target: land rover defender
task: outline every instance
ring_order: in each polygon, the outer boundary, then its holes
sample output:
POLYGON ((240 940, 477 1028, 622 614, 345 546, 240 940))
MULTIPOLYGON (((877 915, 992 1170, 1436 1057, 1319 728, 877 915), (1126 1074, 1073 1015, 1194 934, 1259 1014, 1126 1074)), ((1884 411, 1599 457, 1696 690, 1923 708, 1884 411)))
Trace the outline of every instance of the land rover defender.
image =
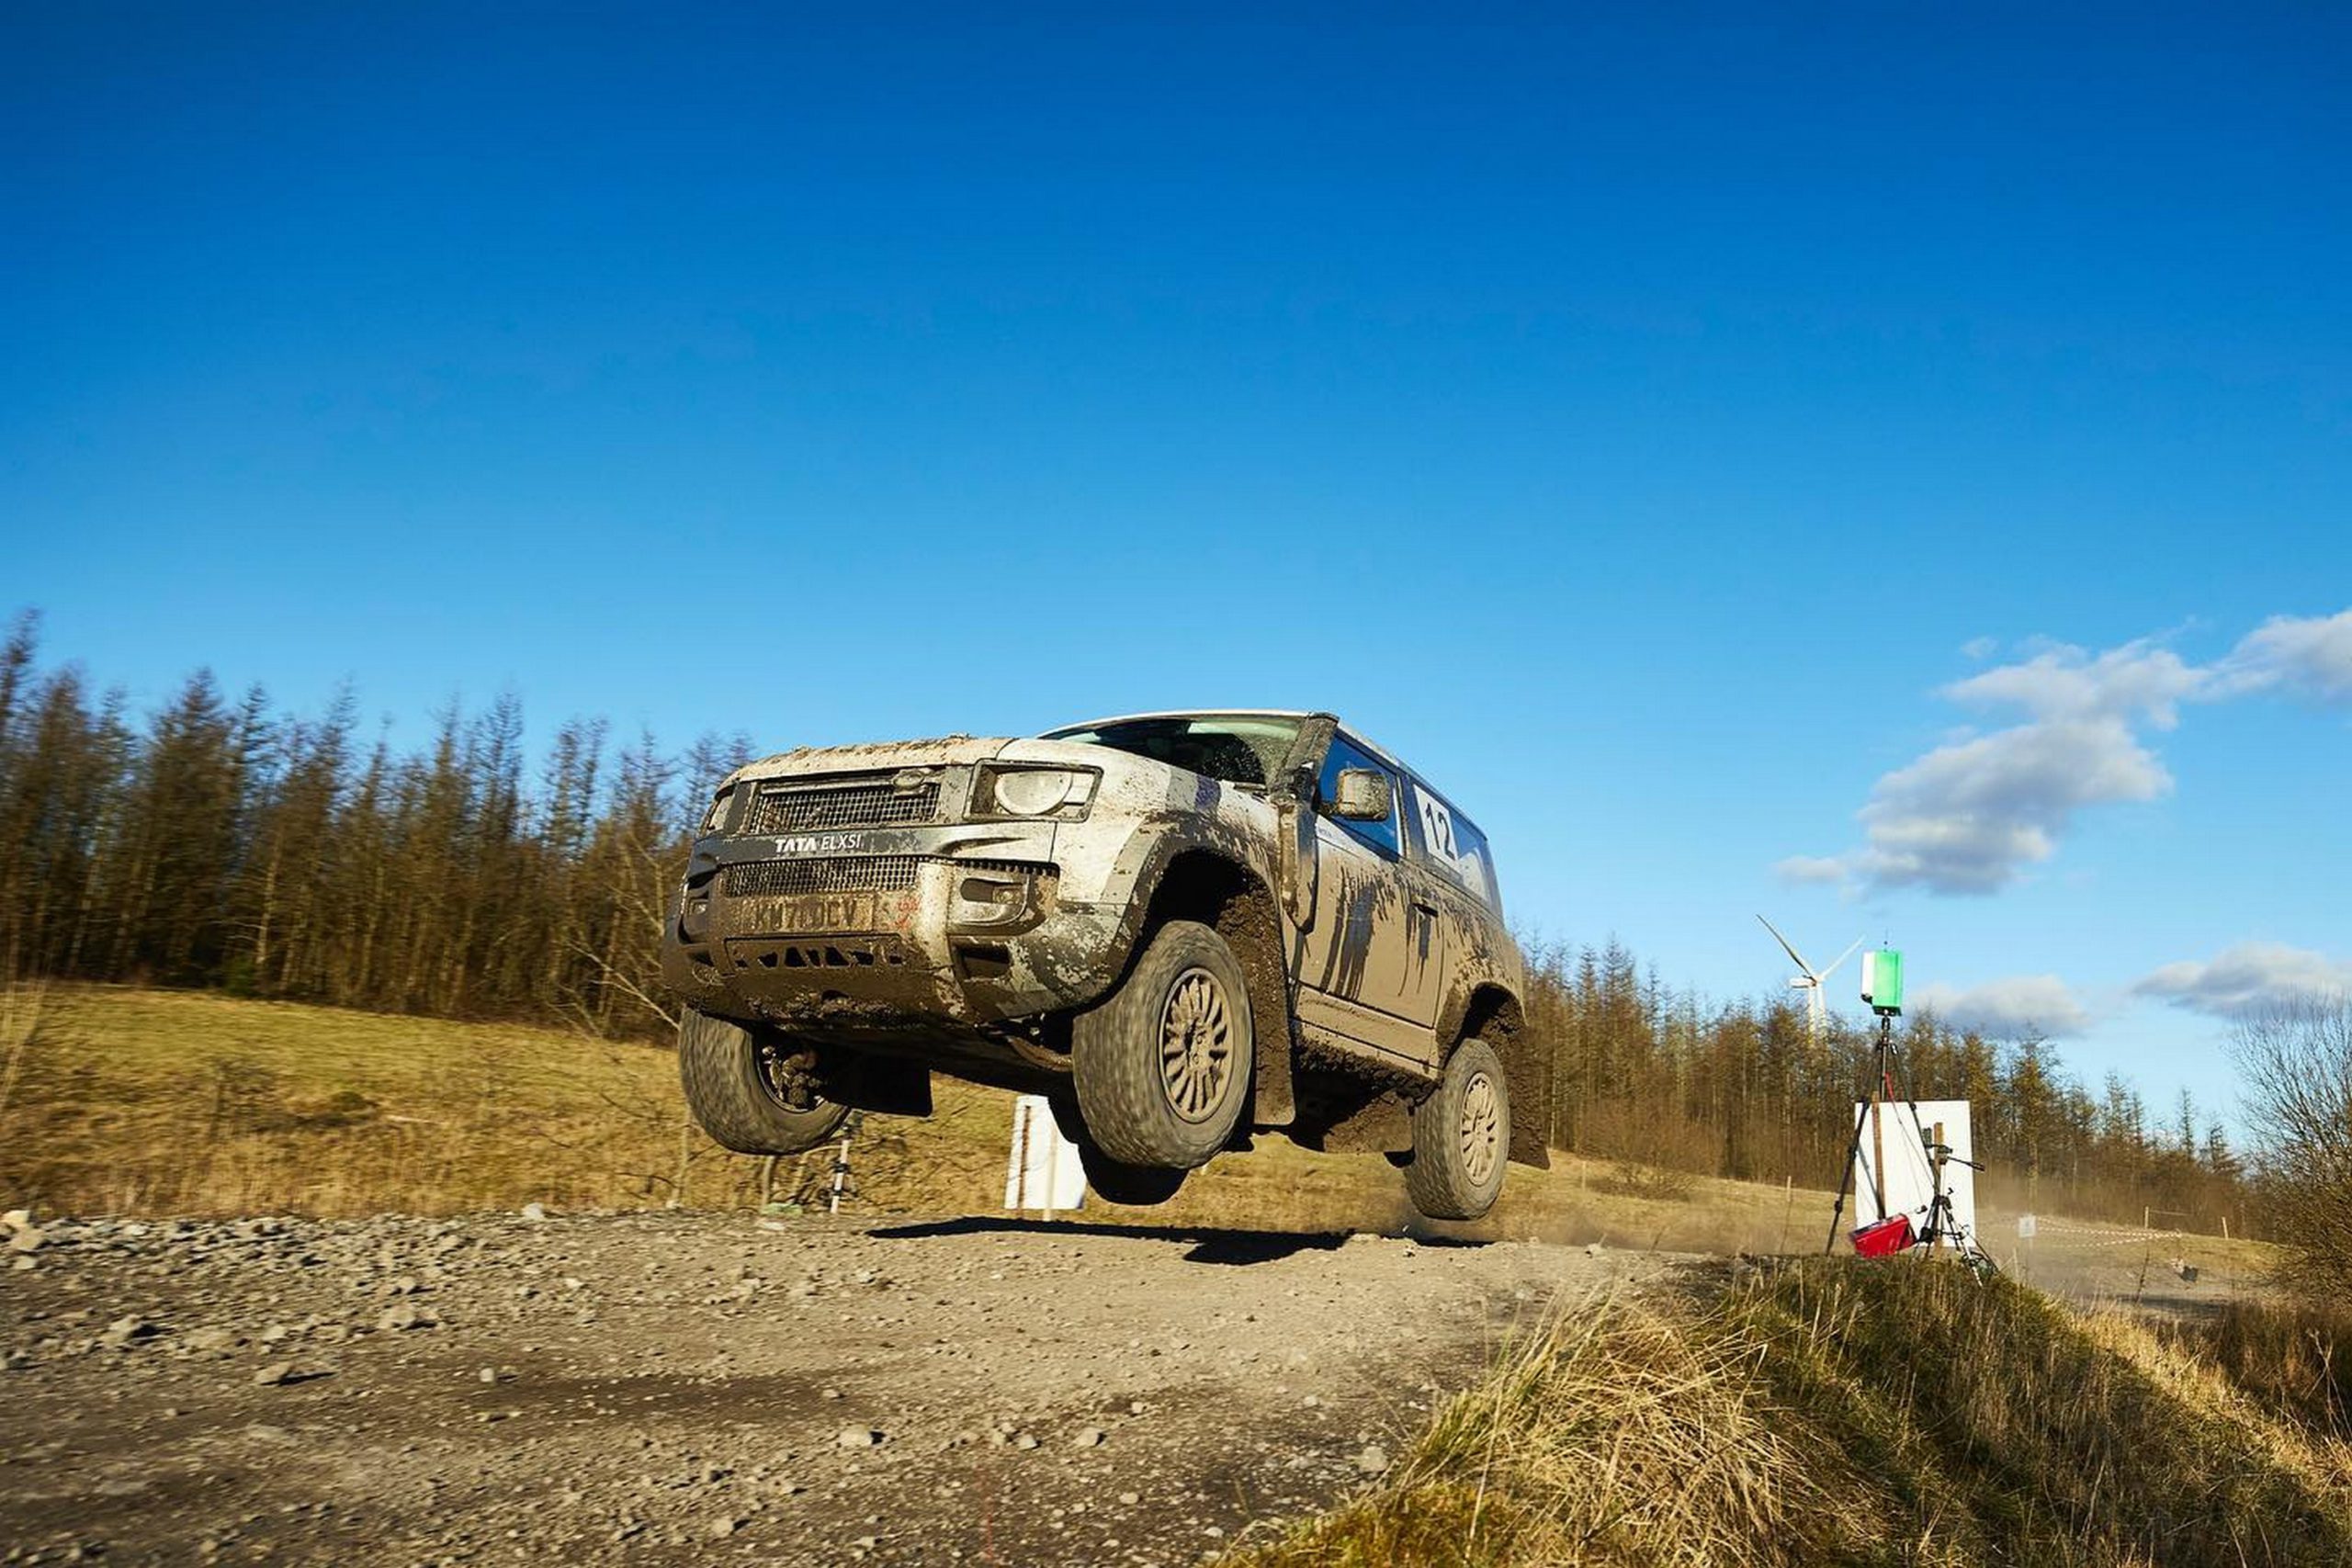
POLYGON ((693 1113, 718 1143, 743 1153, 796 1153, 826 1140, 851 1109, 928 1115, 933 1072, 1048 1097, 1098 1195, 1123 1204, 1162 1202, 1210 1157, 1276 1131, 1312 1149, 1378 1150, 1402 1168, 1413 1203, 1434 1219, 1476 1219, 1497 1201, 1507 1160, 1544 1167, 1549 1060, 1525 1032, 1523 961, 1504 924, 1489 845, 1467 818, 1417 773, 1326 713, 1208 711, 1114 717, 1021 739, 960 738, 788 751, 741 768, 716 792, 666 927, 664 978, 687 1004, 680 1038, 681 1076, 693 1113))

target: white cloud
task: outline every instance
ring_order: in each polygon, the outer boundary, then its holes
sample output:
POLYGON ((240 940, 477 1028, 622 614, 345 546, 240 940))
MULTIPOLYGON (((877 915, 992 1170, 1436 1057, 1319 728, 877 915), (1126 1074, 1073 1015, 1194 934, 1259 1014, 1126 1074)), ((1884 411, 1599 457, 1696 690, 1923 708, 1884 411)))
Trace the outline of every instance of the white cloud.
POLYGON ((2040 721, 2075 721, 2143 716, 2161 729, 2176 725, 2179 702, 2199 695, 2213 680, 2210 672, 2189 666, 2174 653, 2143 639, 2094 656, 2072 646, 2052 649, 2023 662, 1997 667, 1945 687, 1942 694, 1963 703, 2019 705, 2040 721))
POLYGON ((2076 1036, 2091 1026, 2092 1016, 2057 976, 2044 975, 2004 977, 1962 989, 1938 983, 1920 987, 1912 994, 1915 1005, 1932 1010, 1950 1025, 1996 1038, 2019 1038, 2032 1032, 2047 1037, 2076 1036))
POLYGON ((2170 792, 2174 780, 2142 735, 2174 729, 2184 704, 2219 701, 2256 692, 2284 691, 2327 702, 2352 702, 2352 609, 2328 618, 2276 617, 2241 640, 2227 657, 2211 665, 2196 666, 2148 638, 2097 653, 2060 644, 1949 684, 1939 694, 1960 704, 2021 710, 2025 722, 1947 742, 1880 779, 1859 814, 1866 842, 1843 855, 1787 857, 1774 868, 1788 880, 1813 883, 1840 880, 1879 887, 1920 886, 1940 894, 1984 895, 1997 892, 2053 856, 2079 811, 2096 806, 2156 800, 2170 792))
POLYGON ((1999 645, 1997 639, 1989 636, 1980 636, 1962 644, 1960 649, 1962 656, 1972 661, 1981 661, 1992 656, 1997 649, 1999 645))
POLYGON ((2231 946, 2206 962, 2184 961, 2164 965, 2139 982, 2133 990, 2187 1009, 2229 1019, 2245 1018, 2276 1006, 2328 995, 2352 995, 2352 962, 2333 960, 2318 953, 2277 942, 2247 942, 2231 946))
POLYGON ((2238 690, 2283 689, 2324 702, 2352 702, 2352 609, 2332 616, 2308 618, 2275 617, 2243 640, 2221 667, 2222 678, 2238 690))
POLYGON ((1940 748, 1882 779, 1860 813, 1868 846, 1846 863, 1871 883, 1882 886, 1917 886, 1946 893, 1992 893, 2014 881, 2025 869, 2048 860, 2075 812, 2086 806, 2156 798, 2170 790, 2172 778, 2119 719, 2031 724, 1940 748))

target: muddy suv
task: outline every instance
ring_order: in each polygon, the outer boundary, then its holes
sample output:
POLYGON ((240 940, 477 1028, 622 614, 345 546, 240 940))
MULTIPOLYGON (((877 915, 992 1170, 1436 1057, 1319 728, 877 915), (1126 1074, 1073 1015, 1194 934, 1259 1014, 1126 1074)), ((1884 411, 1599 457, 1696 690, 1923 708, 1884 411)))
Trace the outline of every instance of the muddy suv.
POLYGON ((928 1115, 933 1072, 1048 1097, 1100 1196, 1121 1203, 1162 1202, 1194 1168, 1271 1130, 1314 1149, 1380 1150, 1403 1168, 1414 1204, 1432 1218, 1475 1219, 1496 1201, 1507 1160, 1545 1166, 1549 1061, 1524 1032, 1522 960, 1502 920, 1489 848, 1475 826, 1417 774, 1324 713, 1203 712, 1121 716, 1015 740, 963 738, 793 751, 748 765, 726 781, 707 812, 665 935, 664 977, 688 1005, 679 1043, 684 1087, 695 1117, 718 1143, 743 1153, 795 1153, 824 1141, 851 1109, 928 1115))

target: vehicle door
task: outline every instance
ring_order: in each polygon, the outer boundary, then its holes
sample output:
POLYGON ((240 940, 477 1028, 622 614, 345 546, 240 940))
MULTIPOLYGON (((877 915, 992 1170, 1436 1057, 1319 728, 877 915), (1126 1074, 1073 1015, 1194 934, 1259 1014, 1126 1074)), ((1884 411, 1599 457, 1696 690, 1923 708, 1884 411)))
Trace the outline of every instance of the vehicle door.
POLYGON ((1404 773, 1342 732, 1334 735, 1318 773, 1315 829, 1319 869, 1316 883, 1316 916, 1306 935, 1299 969, 1301 1020, 1386 1053, 1424 1064, 1431 1059, 1430 1032, 1442 998, 1442 930, 1430 891, 1407 856, 1404 815, 1408 801, 1404 773), (1343 773, 1368 770, 1386 782, 1387 809, 1385 818, 1351 819, 1337 814, 1343 773))
POLYGON ((1500 919, 1490 857, 1483 833, 1416 776, 1408 774, 1402 812, 1408 827, 1408 860, 1430 906, 1447 914, 1439 990, 1441 999, 1454 997, 1466 981, 1474 984, 1478 976, 1464 976, 1462 970, 1488 962, 1479 933, 1500 919))

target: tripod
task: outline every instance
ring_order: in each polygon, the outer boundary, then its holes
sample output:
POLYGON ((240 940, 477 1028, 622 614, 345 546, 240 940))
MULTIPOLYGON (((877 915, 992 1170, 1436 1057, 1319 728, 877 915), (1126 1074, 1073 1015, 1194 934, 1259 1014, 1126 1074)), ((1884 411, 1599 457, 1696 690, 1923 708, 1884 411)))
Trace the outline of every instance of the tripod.
MULTIPOLYGON (((1888 1219, 1883 1121, 1885 1105, 1894 1099, 1894 1069, 1898 1055, 1893 1037, 1894 1013, 1882 1009, 1874 1045, 1874 1079, 1871 1100, 1856 1122, 1843 1166, 1824 1254, 1834 1251, 1842 1224, 1847 1197, 1852 1189, 1865 1127, 1870 1129, 1872 1145, 1870 1170, 1878 1219, 1888 1219)), ((1996 1265, 1957 1216, 1946 1175, 1948 1164, 1958 1163, 1978 1170, 1982 1166, 1955 1155, 1951 1145, 1940 1141, 1941 1122, 1932 1139, 1920 1122, 1918 1108, 1906 1077, 1903 1100, 1929 1166, 1931 1194, 1917 1243, 1931 1253, 1947 1242, 1980 1278, 1998 1271, 1996 1265)))
POLYGON ((1981 1279, 2000 1271, 1996 1263, 1979 1243, 1969 1227, 1958 1221, 1945 1173, 1948 1164, 1958 1163, 1976 1171, 1984 1168, 1980 1163, 1960 1157, 1947 1143, 1923 1137, 1933 1176, 1933 1190, 1920 1242, 1932 1253, 1939 1244, 1949 1241, 1957 1256, 1981 1279))
POLYGON ((1882 1111, 1885 1102, 1892 1098, 1892 1064, 1895 1051, 1893 1036, 1893 1014, 1881 1011, 1874 1044, 1873 1089, 1864 1113, 1857 1118, 1843 1164, 1827 1237, 1825 1244, 1825 1255, 1834 1250, 1840 1231, 1848 1194, 1853 1188, 1854 1168, 1860 1156, 1865 1124, 1871 1129, 1873 1145, 1871 1173, 1879 1218, 1886 1218, 1882 1111))

